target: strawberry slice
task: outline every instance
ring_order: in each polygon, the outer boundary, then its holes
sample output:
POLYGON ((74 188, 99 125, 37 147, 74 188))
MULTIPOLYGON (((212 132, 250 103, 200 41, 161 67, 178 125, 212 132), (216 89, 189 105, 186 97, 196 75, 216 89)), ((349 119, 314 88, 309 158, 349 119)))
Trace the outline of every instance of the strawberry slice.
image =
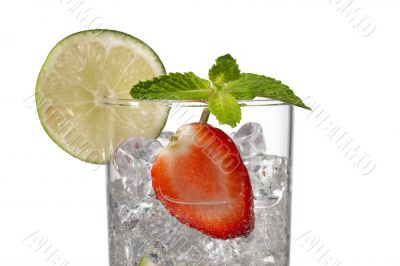
POLYGON ((242 236, 246 236, 254 229, 254 218, 252 190, 248 173, 243 163, 235 145, 228 135, 221 130, 204 123, 193 123, 181 127, 173 137, 171 143, 161 151, 155 160, 151 171, 153 187, 157 197, 173 216, 181 222, 212 237, 226 239, 242 236))

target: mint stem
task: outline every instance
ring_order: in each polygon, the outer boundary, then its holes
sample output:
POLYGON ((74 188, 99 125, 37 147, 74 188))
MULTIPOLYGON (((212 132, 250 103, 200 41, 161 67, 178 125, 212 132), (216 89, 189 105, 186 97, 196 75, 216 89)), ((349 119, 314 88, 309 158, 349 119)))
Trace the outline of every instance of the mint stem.
POLYGON ((210 110, 208 108, 204 108, 199 122, 202 123, 207 123, 208 120, 210 115, 210 110))

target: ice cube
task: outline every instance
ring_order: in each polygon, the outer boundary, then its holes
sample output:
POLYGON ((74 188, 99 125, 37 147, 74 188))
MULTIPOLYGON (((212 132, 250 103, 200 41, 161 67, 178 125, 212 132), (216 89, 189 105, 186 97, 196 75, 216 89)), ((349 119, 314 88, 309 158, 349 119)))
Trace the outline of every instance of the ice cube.
POLYGON ((145 200, 149 198, 153 198, 155 194, 154 195, 154 190, 152 185, 151 172, 150 174, 151 168, 149 164, 147 168, 146 167, 146 172, 143 172, 142 175, 138 176, 134 179, 130 180, 131 179, 123 179, 126 190, 126 192, 132 200, 145 200))
POLYGON ((146 162, 153 162, 156 156, 160 151, 163 147, 163 146, 158 140, 150 139, 152 140, 148 140, 145 144, 142 151, 141 151, 144 158, 146 162))
POLYGON ((142 184, 138 188, 138 196, 142 198, 149 198, 154 197, 155 194, 154 191, 152 184, 152 181, 150 177, 149 179, 142 184))
POLYGON ((216 264, 218 265, 225 264, 230 261, 235 257, 234 248, 234 247, 230 245, 231 241, 215 239, 213 238, 208 238, 204 239, 200 238, 200 244, 202 248, 203 246, 203 253, 207 256, 208 260, 212 261, 216 264))
POLYGON ((134 205, 127 204, 121 205, 118 209, 118 215, 122 224, 123 224, 124 228, 131 229, 135 227, 143 216, 153 205, 152 203, 146 202, 139 202, 138 204, 134 204, 134 205))
POLYGON ((141 137, 139 138, 131 138, 126 140, 119 144, 115 151, 113 159, 114 159, 113 163, 115 168, 121 176, 127 176, 132 175, 132 168, 137 168, 136 166, 141 163, 140 156, 140 152, 143 148, 145 139, 141 137))
POLYGON ((155 157, 162 148, 162 144, 158 141, 153 139, 149 139, 142 137, 135 138, 130 138, 122 142, 117 148, 113 157, 114 161, 114 166, 123 180, 127 183, 135 182, 133 183, 138 186, 147 180, 150 175, 149 173, 151 166, 151 164, 155 157))
POLYGON ((262 128, 259 123, 252 122, 248 122, 241 127, 238 131, 231 134, 231 136, 239 151, 243 159, 254 155, 260 153, 264 153, 266 150, 266 146, 265 142, 262 128))
POLYGON ((117 148, 115 152, 114 158, 117 163, 117 170, 123 170, 126 168, 120 166, 129 166, 133 159, 141 159, 147 162, 152 162, 155 158, 158 153, 164 146, 157 140, 153 139, 149 139, 142 137, 137 137, 135 138, 130 138, 120 143, 117 148))
POLYGON ((127 205, 123 205, 118 208, 118 217, 119 217, 122 224, 127 228, 131 229, 135 227, 138 221, 138 219, 135 219, 134 210, 127 205))
POLYGON ((287 175, 288 173, 288 162, 287 158, 277 156, 273 155, 266 155, 263 160, 259 171, 262 173, 264 177, 270 176, 281 175, 287 175))
POLYGON ((253 156, 247 158, 243 161, 249 173, 255 173, 259 172, 261 168, 264 163, 264 160, 267 160, 267 155, 260 153, 262 154, 257 154, 253 156))
POLYGON ((280 157, 271 155, 259 154, 245 160, 244 162, 250 174, 253 192, 255 199, 255 207, 263 208, 268 207, 272 207, 279 203, 288 185, 288 180, 287 159, 280 157))

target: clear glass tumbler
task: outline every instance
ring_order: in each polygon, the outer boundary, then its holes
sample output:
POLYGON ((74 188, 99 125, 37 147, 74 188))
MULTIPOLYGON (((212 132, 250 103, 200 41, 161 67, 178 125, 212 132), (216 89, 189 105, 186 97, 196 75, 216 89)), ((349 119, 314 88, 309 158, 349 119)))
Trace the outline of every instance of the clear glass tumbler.
POLYGON ((107 179, 110 266, 153 265, 274 265, 278 266, 289 265, 291 189, 291 168, 292 106, 276 101, 265 99, 246 101, 240 101, 242 116, 241 123, 234 128, 225 125, 221 126, 211 114, 207 123, 222 130, 230 136, 236 146, 247 169, 252 187, 255 223, 254 229, 245 237, 221 239, 211 237, 179 221, 173 217, 160 201, 156 198, 152 183, 151 170, 154 159, 162 148, 167 145, 177 129, 186 124, 198 122, 207 104, 202 102, 180 101, 157 101, 111 100, 107 99, 106 103, 111 112, 123 108, 137 114, 143 104, 152 104, 160 106, 170 115, 162 132, 151 138, 130 131, 132 127, 128 127, 123 122, 110 119, 109 123, 110 149, 110 160, 107 179))

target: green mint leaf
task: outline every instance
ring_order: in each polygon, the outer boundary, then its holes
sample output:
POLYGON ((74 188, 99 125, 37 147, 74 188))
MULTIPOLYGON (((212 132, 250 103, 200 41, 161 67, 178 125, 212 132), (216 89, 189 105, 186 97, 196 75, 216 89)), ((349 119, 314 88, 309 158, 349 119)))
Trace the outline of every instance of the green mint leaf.
POLYGON ((241 110, 236 98, 232 95, 225 91, 215 91, 211 96, 208 101, 208 108, 213 115, 215 115, 220 124, 227 124, 232 127, 234 127, 239 123, 241 119, 241 110))
POLYGON ((235 59, 229 54, 219 57, 209 71, 209 77, 210 81, 200 78, 191 72, 183 73, 172 73, 154 78, 154 79, 140 82, 131 89, 130 93, 133 98, 138 99, 173 100, 199 100, 208 101, 208 108, 221 124, 227 124, 234 127, 241 121, 241 110, 237 100, 250 100, 256 97, 263 97, 277 100, 311 110, 312 109, 305 105, 299 97, 295 95, 291 89, 286 85, 275 79, 261 75, 246 73, 241 74, 235 59))
POLYGON ((291 89, 286 85, 275 79, 261 75, 246 73, 242 73, 240 78, 236 80, 226 83, 225 90, 231 94, 237 99, 252 99, 256 97, 264 97, 281 101, 286 103, 291 104, 307 109, 311 110, 312 109, 305 105, 299 97, 295 95, 291 89))
POLYGON ((240 76, 240 70, 236 61, 230 54, 226 54, 226 55, 218 57, 216 60, 214 65, 210 69, 208 74, 210 79, 215 87, 220 88, 224 85, 224 83, 238 79, 240 76))
POLYGON ((151 80, 140 82, 133 87, 130 92, 131 96, 136 99, 149 99, 172 100, 206 100, 211 96, 212 89, 208 80, 202 79, 191 72, 185 73, 171 73, 157 77, 151 80))

